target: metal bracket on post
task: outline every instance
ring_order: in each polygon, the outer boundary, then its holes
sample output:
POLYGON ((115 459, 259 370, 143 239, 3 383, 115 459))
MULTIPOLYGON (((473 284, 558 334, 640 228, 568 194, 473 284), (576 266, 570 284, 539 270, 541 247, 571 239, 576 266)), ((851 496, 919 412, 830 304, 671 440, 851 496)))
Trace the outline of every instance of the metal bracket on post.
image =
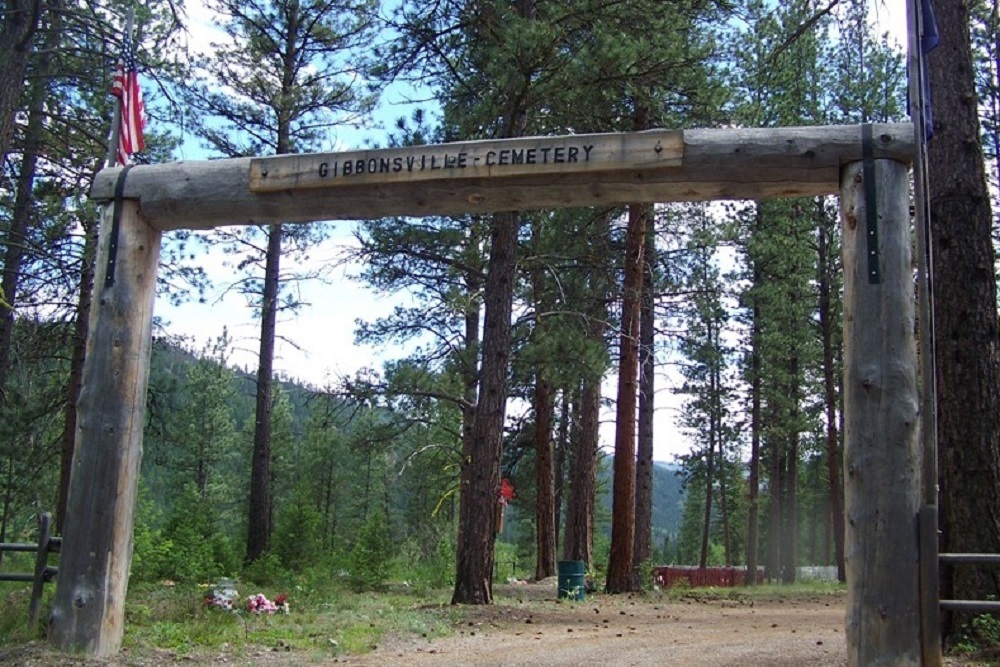
POLYGON ((873 128, 871 123, 863 123, 862 128, 862 165, 863 171, 866 219, 867 252, 868 268, 867 272, 869 285, 881 283, 879 264, 878 233, 878 214, 876 198, 875 170, 873 140, 873 128))
POLYGON ((105 288, 111 288, 114 284, 114 274, 117 260, 118 240, 120 229, 124 188, 127 174, 133 165, 130 164, 123 167, 116 181, 113 204, 114 207, 113 212, 111 234, 107 264, 107 269, 105 279, 105 288))

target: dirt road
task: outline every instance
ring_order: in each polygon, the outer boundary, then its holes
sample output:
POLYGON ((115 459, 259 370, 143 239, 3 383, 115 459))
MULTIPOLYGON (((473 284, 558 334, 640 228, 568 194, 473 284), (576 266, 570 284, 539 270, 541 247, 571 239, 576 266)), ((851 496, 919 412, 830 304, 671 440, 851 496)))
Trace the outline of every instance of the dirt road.
POLYGON ((727 665, 776 667, 781 665, 840 666, 845 664, 843 596, 820 596, 788 600, 729 601, 690 597, 675 603, 648 597, 594 596, 585 602, 514 601, 475 611, 451 637, 429 641, 425 639, 399 639, 387 642, 367 656, 340 659, 348 665, 432 665, 436 667, 467 665, 535 665, 558 666, 605 665, 631 666, 660 665, 709 667, 727 665))

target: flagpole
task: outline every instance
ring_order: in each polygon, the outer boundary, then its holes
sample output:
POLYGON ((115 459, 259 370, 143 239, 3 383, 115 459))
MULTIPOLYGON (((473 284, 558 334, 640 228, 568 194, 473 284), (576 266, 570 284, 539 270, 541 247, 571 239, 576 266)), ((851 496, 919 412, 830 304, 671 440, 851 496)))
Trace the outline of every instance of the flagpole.
POLYGON ((918 522, 919 606, 921 664, 927 667, 937 667, 942 664, 942 651, 938 525, 938 464, 936 358, 931 219, 928 198, 929 185, 926 143, 933 128, 928 126, 930 101, 927 84, 926 53, 936 45, 924 40, 934 33, 932 11, 930 4, 924 0, 908 0, 906 4, 908 32, 907 62, 909 71, 909 110, 914 129, 915 156, 913 161, 914 223, 916 242, 918 333, 920 368, 920 390, 921 500, 917 518, 918 522))
MULTIPOLYGON (((116 96, 114 104, 114 111, 111 128, 111 132, 108 151, 106 158, 106 167, 112 167, 117 166, 118 145, 120 140, 122 109, 123 104, 122 99, 116 96)), ((126 41, 131 41, 134 24, 135 12, 134 7, 130 7, 127 14, 126 24, 126 28, 123 34, 126 41)))

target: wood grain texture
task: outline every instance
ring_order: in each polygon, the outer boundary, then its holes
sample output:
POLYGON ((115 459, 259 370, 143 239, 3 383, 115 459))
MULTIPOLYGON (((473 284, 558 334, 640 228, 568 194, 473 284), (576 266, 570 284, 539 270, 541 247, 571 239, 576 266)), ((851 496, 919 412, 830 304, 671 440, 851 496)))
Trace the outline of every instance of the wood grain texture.
POLYGON ((544 176, 554 173, 569 174, 661 169, 681 166, 684 151, 683 136, 681 131, 657 130, 644 132, 518 138, 333 153, 284 155, 251 159, 249 188, 256 192, 267 192, 344 186, 490 178, 497 179, 520 176, 544 176))
MULTIPOLYGON (((474 213, 550 208, 617 205, 625 203, 767 198, 835 194, 838 190, 841 165, 861 158, 860 126, 793 127, 789 128, 683 130, 683 155, 680 167, 633 160, 621 169, 565 171, 565 164, 548 164, 553 169, 526 174, 507 171, 505 176, 443 177, 430 180, 362 183, 353 181, 336 187, 306 187, 270 192, 253 192, 250 169, 258 157, 136 166, 129 172, 123 196, 140 201, 142 218, 157 229, 203 229, 227 225, 474 213)), ((914 150, 911 124, 887 124, 874 126, 875 155, 908 163, 914 150)), ((102 170, 95 179, 90 195, 101 202, 112 199, 118 168, 102 170)), ((602 135, 611 143, 646 133, 602 135)), ((299 161, 315 160, 315 156, 292 156, 299 161)), ((492 151, 504 142, 489 142, 492 151)))
POLYGON ((94 305, 91 314, 84 377, 78 405, 78 422, 61 562, 50 625, 50 639, 59 649, 97 656, 110 656, 120 651, 124 627, 124 605, 132 552, 133 524, 142 442, 151 342, 151 327, 161 233, 140 219, 136 202, 125 201, 122 210, 115 283, 105 288, 111 224, 111 206, 107 207, 101 223, 94 305))
POLYGON ((914 295, 907 166, 891 160, 874 160, 881 283, 868 282, 866 218, 863 173, 860 162, 849 165, 844 169, 841 199, 844 280, 844 437, 846 533, 845 562, 848 585, 847 618, 848 664, 863 667, 882 665, 918 665, 921 661, 917 516, 920 506, 921 457, 917 434, 918 418, 917 360, 914 327, 914 295))

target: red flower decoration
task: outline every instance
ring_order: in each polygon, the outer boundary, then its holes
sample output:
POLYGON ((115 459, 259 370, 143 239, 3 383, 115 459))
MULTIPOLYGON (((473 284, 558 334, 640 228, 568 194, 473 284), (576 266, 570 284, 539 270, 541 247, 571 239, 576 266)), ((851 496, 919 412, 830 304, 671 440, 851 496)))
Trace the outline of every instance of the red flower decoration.
POLYGON ((499 491, 499 502, 504 505, 505 505, 512 501, 516 496, 514 487, 507 478, 502 478, 499 491))

